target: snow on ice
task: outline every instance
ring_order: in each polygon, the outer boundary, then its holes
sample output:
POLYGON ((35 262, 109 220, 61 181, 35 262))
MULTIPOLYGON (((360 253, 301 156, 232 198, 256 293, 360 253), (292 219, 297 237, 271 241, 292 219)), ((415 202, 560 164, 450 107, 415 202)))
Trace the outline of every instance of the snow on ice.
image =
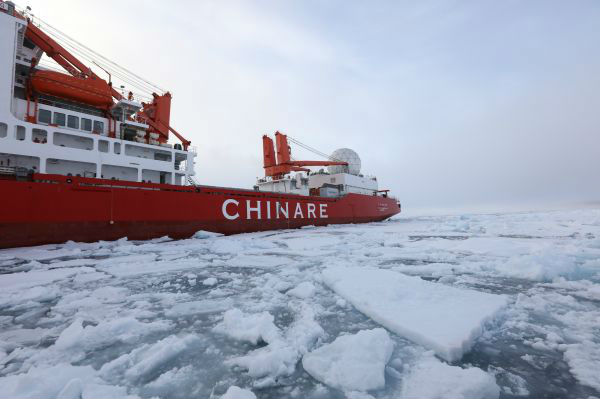
POLYGON ((222 399, 256 399, 256 395, 250 390, 240 388, 236 386, 231 386, 221 398, 222 399))
POLYGON ((332 226, 226 236, 199 231, 193 238, 174 241, 167 237, 141 242, 124 239, 108 242, 60 244, 0 251, 0 398, 221 397, 225 398, 284 397, 298 398, 481 397, 600 397, 600 331, 600 210, 586 209, 569 211, 401 218, 381 223, 332 226))
POLYGON ((431 352, 426 352, 409 371, 402 385, 401 398, 442 398, 446 399, 461 398, 495 398, 499 396, 500 390, 493 375, 487 373, 478 368, 473 367, 463 368, 446 364, 435 358, 431 352))
POLYGON ((363 330, 353 335, 345 335, 337 337, 332 343, 324 345, 305 355, 302 361, 303 367, 311 376, 328 385, 344 391, 356 391, 363 392, 383 388, 385 384, 384 369, 392 354, 394 345, 385 329, 378 328, 371 330, 363 330))
POLYGON ((329 267, 323 273, 323 279, 332 289, 351 303, 360 311, 387 328, 396 333, 435 351, 437 355, 449 361, 459 360, 464 353, 471 348, 476 338, 482 333, 484 324, 492 318, 506 305, 507 299, 503 296, 448 286, 423 280, 418 277, 407 276, 397 272, 369 267, 329 267))

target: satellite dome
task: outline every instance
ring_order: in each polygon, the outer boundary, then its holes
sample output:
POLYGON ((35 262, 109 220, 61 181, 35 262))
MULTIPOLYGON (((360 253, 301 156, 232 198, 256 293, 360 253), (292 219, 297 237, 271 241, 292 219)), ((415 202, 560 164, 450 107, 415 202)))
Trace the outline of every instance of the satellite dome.
POLYGON ((335 150, 330 157, 332 160, 346 162, 348 163, 348 166, 336 165, 328 166, 328 172, 332 174, 339 173, 349 173, 353 175, 359 175, 361 167, 361 162, 360 158, 356 152, 351 149, 345 148, 335 150))

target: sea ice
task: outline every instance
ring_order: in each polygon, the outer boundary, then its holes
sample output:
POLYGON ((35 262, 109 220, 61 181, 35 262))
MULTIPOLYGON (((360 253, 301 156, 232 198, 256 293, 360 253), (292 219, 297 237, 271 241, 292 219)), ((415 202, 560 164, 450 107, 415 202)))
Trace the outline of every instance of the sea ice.
POLYGON ((60 280, 62 280, 79 273, 90 273, 95 272, 95 269, 88 267, 75 267, 71 268, 44 270, 34 270, 27 272, 8 274, 0 274, 0 289, 4 291, 20 291, 32 287, 51 283, 60 280))
POLYGON ((478 368, 472 367, 463 369, 457 366, 451 366, 436 359, 432 352, 427 352, 412 366, 402 382, 401 397, 409 399, 432 398, 447 399, 462 398, 466 399, 489 398, 498 398, 500 390, 493 376, 478 368))
POLYGON ((100 374, 105 380, 112 381, 119 381, 124 379, 129 382, 137 382, 153 374, 163 366, 167 362, 193 347, 199 345, 201 339, 197 336, 191 334, 181 337, 174 335, 169 336, 153 344, 145 344, 103 365, 100 370, 100 374))
POLYGON ((192 238, 197 239, 203 239, 214 238, 218 237, 223 236, 223 234, 211 232, 200 230, 195 233, 192 238))
POLYGON ((324 345, 305 355, 302 360, 303 367, 314 378, 328 385, 343 391, 365 391, 383 388, 385 384, 385 367, 393 352, 394 345, 387 332, 382 327, 371 330, 362 330, 355 334, 339 336, 332 343, 324 345))
POLYGON ((240 310, 236 308, 224 312, 223 321, 214 327, 214 331, 225 334, 235 339, 249 342, 255 345, 260 341, 267 343, 272 342, 279 338, 280 331, 273 322, 275 318, 267 312, 256 314, 245 314, 240 310))
POLYGON ((31 367, 26 373, 0 377, 0 399, 30 398, 34 399, 71 398, 93 399, 98 398, 121 398, 128 397, 126 387, 110 385, 97 376, 96 371, 90 366, 75 366, 63 363, 52 366, 31 367))
POLYGON ((295 371, 298 360, 311 349, 314 344, 326 333, 314 319, 315 315, 312 309, 307 306, 302 306, 299 311, 295 320, 283 334, 278 334, 268 338, 269 342, 267 346, 253 350, 247 354, 227 360, 227 364, 240 367, 248 371, 248 375, 259 380, 253 384, 258 387, 277 384, 277 378, 281 376, 289 376, 295 371))
POLYGON ((303 282, 299 284, 299 285, 292 289, 287 292, 288 294, 301 299, 306 299, 310 297, 315 293, 316 289, 314 285, 310 282, 303 282))
POLYGON ((212 286, 217 284, 218 280, 216 278, 212 277, 211 277, 204 280, 202 281, 203 285, 208 286, 212 286))
POLYGON ((387 328, 417 343, 433 350, 441 357, 449 361, 458 360, 470 349, 475 339, 481 334, 484 323, 493 318, 507 303, 507 298, 502 295, 496 295, 434 283, 392 271, 366 267, 329 267, 323 273, 323 281, 338 294, 346 299, 360 311, 387 328))
MULTIPOLYGON (((417 396, 445 397, 498 396, 492 374, 504 397, 600 397, 600 383, 596 365, 600 363, 600 339, 598 331, 600 288, 600 210, 587 209, 575 211, 535 212, 509 214, 409 217, 378 223, 276 231, 218 237, 203 232, 188 240, 159 239, 144 241, 121 240, 92 243, 70 243, 0 251, 0 398, 54 397, 103 398, 137 395, 144 397, 220 397, 231 385, 251 389, 262 397, 336 397, 343 394, 350 398, 417 396), (391 336, 396 348, 385 368, 385 385, 368 391, 344 388, 344 392, 321 382, 297 366, 304 356, 307 360, 342 334, 377 328, 376 322, 415 341, 391 336), (507 299, 481 292, 501 293, 510 300, 501 315, 478 336, 482 325, 507 299), (440 356, 456 359, 451 365, 425 352, 422 346, 435 349, 440 356), (208 278, 217 280, 219 288, 202 284, 208 278), (479 337, 469 356, 459 357, 479 337), (222 314, 236 306, 241 313, 222 314), (220 333, 212 329, 217 325, 224 328, 220 333)), ((335 372, 323 366, 323 373, 335 372)))
POLYGON ((231 299, 226 298, 224 299, 209 299, 197 301, 183 302, 174 304, 170 309, 165 310, 165 315, 169 317, 178 317, 197 314, 217 313, 229 309, 233 303, 231 299))
POLYGON ((245 389, 240 388, 236 386, 232 386, 230 387, 229 387, 225 394, 220 398, 223 399, 256 399, 256 396, 252 391, 245 389))

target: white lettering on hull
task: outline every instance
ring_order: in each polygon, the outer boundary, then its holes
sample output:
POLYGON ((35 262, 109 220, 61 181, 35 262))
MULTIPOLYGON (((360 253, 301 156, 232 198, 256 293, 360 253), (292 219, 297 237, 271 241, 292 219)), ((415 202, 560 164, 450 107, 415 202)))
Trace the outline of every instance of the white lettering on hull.
POLYGON ((251 206, 251 200, 246 200, 247 219, 251 219, 251 213, 255 211, 257 215, 257 219, 260 220, 261 218, 261 201, 256 201, 256 206, 254 207, 251 206))
MULTIPOLYGON (((271 201, 250 200, 246 200, 246 220, 261 220, 264 214, 269 221, 273 216, 277 219, 283 218, 290 219, 289 202, 284 202, 274 201, 274 212, 272 212, 272 205, 271 201)), ((318 204, 318 217, 317 214, 317 204, 313 203, 297 202, 294 209, 293 219, 324 219, 328 218, 327 211, 327 203, 318 204)), ((226 199, 222 205, 222 213, 225 218, 229 220, 234 220, 240 217, 239 201, 232 199, 226 199)), ((243 208, 240 210, 243 212, 243 208)))
POLYGON ((281 214, 285 216, 286 219, 289 219, 289 209, 287 201, 285 204, 285 212, 284 209, 279 202, 276 202, 276 209, 277 219, 279 219, 280 212, 281 210, 281 214))
POLYGON ((300 204, 301 203, 297 203, 296 208, 294 215, 294 218, 298 218, 298 214, 300 217, 300 218, 304 218, 300 204))
POLYGON ((222 212, 224 217, 229 220, 234 220, 238 218, 239 217, 239 213, 231 214, 228 213, 227 208, 228 204, 233 204, 237 207, 240 203, 234 199, 228 199, 223 202, 222 208, 222 212))
POLYGON ((326 213, 327 204, 323 204, 323 203, 319 205, 320 213, 320 218, 326 218, 329 216, 326 213))

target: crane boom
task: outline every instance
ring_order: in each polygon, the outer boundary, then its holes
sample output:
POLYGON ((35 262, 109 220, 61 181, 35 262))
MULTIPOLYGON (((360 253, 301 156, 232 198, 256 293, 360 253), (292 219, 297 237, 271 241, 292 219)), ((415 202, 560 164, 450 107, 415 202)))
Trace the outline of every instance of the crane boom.
POLYGON ((291 152, 286 135, 277 131, 275 134, 277 153, 275 158, 275 153, 273 147, 273 140, 264 134, 263 139, 263 145, 264 163, 265 175, 275 178, 280 178, 286 174, 295 171, 304 171, 308 172, 310 170, 303 167, 310 166, 321 166, 344 165, 348 165, 348 162, 330 161, 292 161, 290 157, 291 152))

